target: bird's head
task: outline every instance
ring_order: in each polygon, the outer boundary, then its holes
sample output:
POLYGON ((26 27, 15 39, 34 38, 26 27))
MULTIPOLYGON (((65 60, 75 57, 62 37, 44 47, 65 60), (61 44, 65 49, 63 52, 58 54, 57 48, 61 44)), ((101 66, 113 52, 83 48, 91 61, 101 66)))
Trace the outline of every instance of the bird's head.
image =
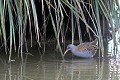
POLYGON ((66 52, 65 50, 64 55, 70 50, 74 50, 76 46, 72 44, 69 44, 67 47, 66 52))

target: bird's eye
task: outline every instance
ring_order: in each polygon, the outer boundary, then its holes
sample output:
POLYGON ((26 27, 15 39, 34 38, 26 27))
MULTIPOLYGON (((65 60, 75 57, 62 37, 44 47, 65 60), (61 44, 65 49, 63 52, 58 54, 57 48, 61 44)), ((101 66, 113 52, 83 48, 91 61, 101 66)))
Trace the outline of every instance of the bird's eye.
POLYGON ((70 49, 70 47, 67 47, 67 49, 70 49))
POLYGON ((67 47, 67 49, 71 49, 71 47, 67 47))

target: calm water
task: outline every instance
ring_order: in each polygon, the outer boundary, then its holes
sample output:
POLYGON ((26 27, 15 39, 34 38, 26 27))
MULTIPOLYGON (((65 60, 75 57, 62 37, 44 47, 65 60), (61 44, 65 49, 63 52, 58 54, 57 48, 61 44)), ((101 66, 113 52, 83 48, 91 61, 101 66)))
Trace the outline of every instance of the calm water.
MULTIPOLYGON (((49 48, 52 46, 47 46, 47 53, 44 54, 46 55, 45 57, 41 57, 41 54, 39 50, 38 51, 36 47, 31 48, 33 49, 31 54, 34 54, 32 55, 27 55, 29 54, 24 55, 24 62, 22 63, 21 64, 20 59, 18 59, 15 57, 12 58, 12 60, 11 64, 8 64, 8 61, 4 58, 6 57, 0 56, 0 80, 120 80, 120 59, 118 56, 115 60, 115 58, 108 58, 100 59, 96 57, 91 59, 84 59, 72 57, 68 57, 72 55, 66 55, 65 60, 63 60, 59 57, 55 56, 58 54, 52 51, 54 50, 52 49, 49 50, 49 48), (38 53, 39 51, 39 55, 38 53)), ((71 54, 70 51, 69 54, 71 54)), ((53 45, 52 47, 54 48, 53 45)))
POLYGON ((112 59, 107 59, 99 60, 98 58, 88 59, 84 59, 72 58, 65 60, 61 60, 49 59, 43 60, 33 59, 28 57, 26 61, 23 62, 25 63, 21 63, 18 61, 17 60, 13 61, 12 62, 11 64, 7 64, 5 60, 4 59, 0 59, 0 80, 120 80, 120 63, 120 59, 116 59, 110 58, 112 59))

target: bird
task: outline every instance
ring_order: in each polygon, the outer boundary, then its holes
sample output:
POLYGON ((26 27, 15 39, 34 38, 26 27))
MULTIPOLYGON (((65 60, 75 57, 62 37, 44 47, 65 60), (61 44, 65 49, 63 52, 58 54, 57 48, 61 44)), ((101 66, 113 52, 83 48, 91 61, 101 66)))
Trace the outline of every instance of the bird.
POLYGON ((90 58, 94 57, 94 56, 96 53, 98 49, 98 41, 96 38, 94 41, 90 42, 82 43, 76 46, 72 44, 69 44, 67 47, 66 51, 64 53, 64 57, 65 55, 68 51, 71 51, 74 56, 79 57, 86 58, 90 58))

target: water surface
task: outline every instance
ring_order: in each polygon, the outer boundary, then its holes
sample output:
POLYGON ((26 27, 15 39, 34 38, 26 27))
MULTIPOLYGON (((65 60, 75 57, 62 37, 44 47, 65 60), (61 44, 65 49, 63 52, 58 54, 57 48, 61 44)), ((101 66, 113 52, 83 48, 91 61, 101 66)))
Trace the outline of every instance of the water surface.
POLYGON ((70 58, 66 60, 50 59, 40 60, 37 58, 35 59, 31 58, 30 60, 29 56, 24 63, 22 63, 16 60, 11 62, 11 64, 5 63, 7 62, 3 59, 0 60, 0 80, 120 80, 120 61, 119 57, 118 59, 111 58, 109 59, 103 59, 101 60, 97 58, 90 59, 86 59, 70 58))
MULTIPOLYGON (((100 59, 96 57, 91 59, 86 59, 78 58, 71 56, 71 51, 70 53, 69 51, 64 60, 59 57, 57 52, 52 49, 50 49, 51 46, 47 46, 45 47, 47 48, 46 51, 45 56, 42 55, 44 55, 38 47, 39 46, 37 46, 29 50, 31 53, 32 54, 26 53, 24 55, 24 60, 22 63, 19 57, 18 59, 16 56, 12 55, 12 62, 10 63, 8 63, 8 57, 0 55, 0 80, 120 80, 120 59, 119 57, 115 58, 102 58, 100 59)), ((53 49, 55 46, 52 46, 53 49)))

